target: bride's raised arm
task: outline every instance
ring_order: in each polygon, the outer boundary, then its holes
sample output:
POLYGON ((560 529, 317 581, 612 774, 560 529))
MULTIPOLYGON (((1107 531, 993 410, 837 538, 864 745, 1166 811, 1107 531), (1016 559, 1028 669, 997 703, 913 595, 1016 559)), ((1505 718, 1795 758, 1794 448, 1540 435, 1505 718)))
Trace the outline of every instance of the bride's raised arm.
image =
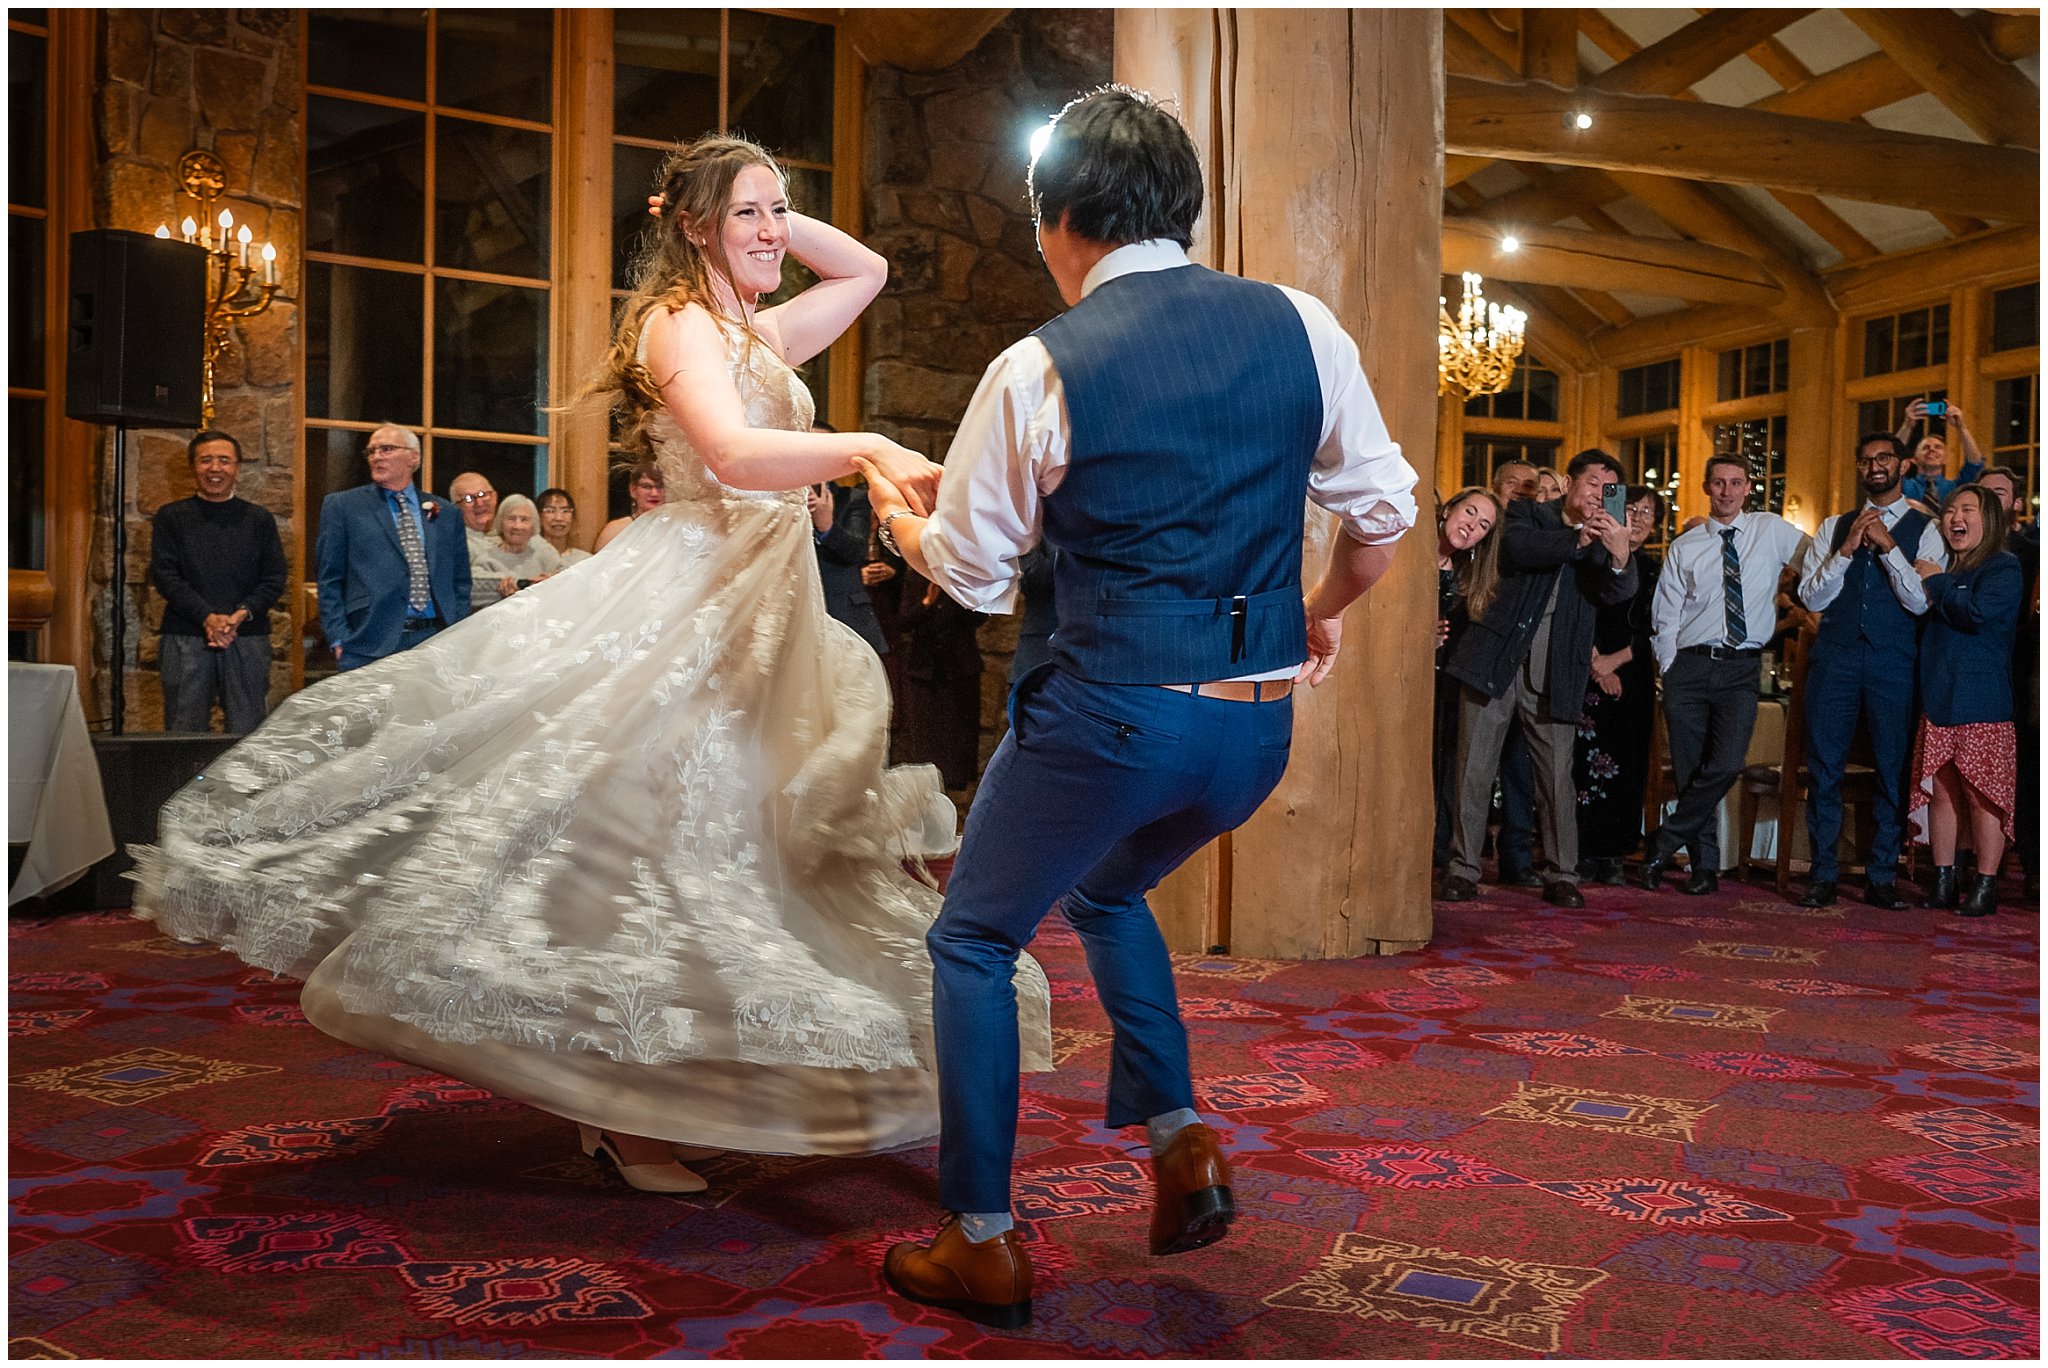
POLYGON ((793 211, 787 212, 788 252, 820 278, 816 283, 794 298, 756 315, 757 328, 778 340, 784 361, 795 367, 819 354, 849 328, 864 308, 877 296, 888 278, 887 260, 835 226, 793 211))
MULTIPOLYGON (((728 368, 726 341, 709 313, 694 303, 680 310, 653 309, 644 324, 647 368, 658 381, 663 401, 673 420, 721 483, 741 489, 786 490, 851 474, 856 458, 870 460, 915 503, 921 499, 927 513, 935 497, 940 467, 876 433, 808 433, 747 426, 742 404, 728 368)), ((848 320, 859 308, 851 305, 848 320)))

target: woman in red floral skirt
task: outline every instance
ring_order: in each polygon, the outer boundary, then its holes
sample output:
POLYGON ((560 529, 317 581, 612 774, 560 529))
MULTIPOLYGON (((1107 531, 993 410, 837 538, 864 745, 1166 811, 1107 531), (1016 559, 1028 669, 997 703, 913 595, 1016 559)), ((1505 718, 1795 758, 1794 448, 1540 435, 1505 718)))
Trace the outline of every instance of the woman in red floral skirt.
POLYGON ((1929 805, 1928 826, 1935 867, 1933 883, 1923 904, 1979 917, 1996 911, 1997 875, 2013 831, 2016 755, 2010 661, 2021 607, 2022 577, 2019 558, 2004 550, 2006 534, 2004 504, 1973 485, 1954 490, 1943 505, 1939 521, 1952 564, 1946 569, 1931 561, 1917 561, 1929 602, 1929 626, 1919 654, 1919 680, 1924 713, 1919 736, 1914 809, 1929 805), (1955 864, 1959 822, 1967 810, 1979 872, 1967 896, 1962 898, 1955 864))

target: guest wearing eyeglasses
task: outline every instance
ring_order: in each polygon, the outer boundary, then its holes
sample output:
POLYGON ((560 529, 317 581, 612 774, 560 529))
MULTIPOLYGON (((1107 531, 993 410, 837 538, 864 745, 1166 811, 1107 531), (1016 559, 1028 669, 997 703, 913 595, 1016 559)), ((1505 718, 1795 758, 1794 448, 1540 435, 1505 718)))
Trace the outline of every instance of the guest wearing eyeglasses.
POLYGON ((477 472, 467 471, 456 475, 449 485, 449 498, 461 514, 472 571, 471 608, 475 610, 497 602, 503 597, 498 585, 499 575, 489 569, 502 544, 493 527, 498 505, 498 495, 487 477, 477 472))
POLYGON ((322 504, 314 550, 321 626, 341 670, 350 670, 414 646, 470 612, 471 570, 460 517, 448 516, 445 502, 416 490, 412 480, 421 463, 420 439, 408 429, 388 424, 372 432, 365 452, 371 483, 326 496, 322 504))

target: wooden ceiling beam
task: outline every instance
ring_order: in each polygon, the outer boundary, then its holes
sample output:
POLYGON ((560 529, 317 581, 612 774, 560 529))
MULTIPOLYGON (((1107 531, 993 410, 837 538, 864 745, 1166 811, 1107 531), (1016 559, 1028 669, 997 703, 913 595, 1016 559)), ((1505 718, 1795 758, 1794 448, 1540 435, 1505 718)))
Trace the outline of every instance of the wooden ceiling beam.
POLYGON ((1464 154, 1631 171, 1734 184, 1751 184, 2011 222, 2037 222, 2039 217, 2039 158, 2026 151, 1666 98, 1602 93, 1596 99, 1539 83, 1502 83, 1448 75, 1445 84, 1446 150, 1464 154), (1594 127, 1582 131, 1566 127, 1569 116, 1582 109, 1594 113, 1594 127))
POLYGON ((1618 186, 1666 222, 1695 239, 1751 256, 1775 278, 1785 291, 1785 301, 1780 311, 1810 322, 1833 320, 1834 305, 1814 275, 1808 271, 1792 246, 1708 187, 1655 174, 1623 172, 1612 177, 1618 186))
POLYGON ((1747 107, 1763 112, 1836 120, 1856 119, 1869 111, 1919 93, 1919 86, 1890 55, 1880 50, 1827 72, 1800 80, 1783 91, 1755 101, 1747 107))
POLYGON ((1949 283, 2039 270, 2041 247, 2039 229, 2027 227, 1982 234, 1963 242, 1942 243, 1891 255, 1872 262, 1838 267, 1826 274, 1829 289, 1845 312, 1880 306, 1933 288, 1946 288, 1949 283))
POLYGON ((1464 9, 1446 9, 1444 13, 1446 20, 1455 25, 1509 68, 1519 71, 1519 42, 1513 34, 1503 31, 1484 10, 1464 9))
MULTIPOLYGON (((1446 9, 1443 30, 1446 73, 1474 75, 1489 79, 1513 80, 1520 72, 1513 62, 1503 60, 1467 27, 1471 20, 1456 22, 1456 16, 1469 12, 1446 9)), ((1464 180, 1491 164, 1492 158, 1447 155, 1444 160, 1444 183, 1447 189, 1460 185, 1464 180)))
POLYGON ((1625 194, 1604 171, 1587 168, 1570 168, 1543 174, 1545 168, 1529 167, 1524 169, 1536 177, 1532 184, 1486 200, 1471 212, 1490 221, 1506 224, 1544 224, 1580 214, 1587 207, 1595 209, 1625 194))
POLYGON ((1866 260, 1879 255, 1879 249, 1847 220, 1816 196, 1781 190, 1769 192, 1784 207, 1849 261, 1866 260))
POLYGON ((1454 216, 1444 218, 1442 230, 1442 269, 1446 274, 1473 270, 1488 278, 1602 291, 1619 290, 1704 302, 1737 303, 1770 308, 1783 300, 1783 289, 1750 256, 1700 243, 1547 227, 1517 229, 1518 250, 1505 252, 1501 245, 1509 230, 1482 220, 1454 216))
POLYGON ((1987 142, 1997 145, 2039 149, 2040 91, 2024 73, 1995 55, 1973 27, 1949 9, 1850 9, 1841 12, 1872 38, 1899 66, 1987 142))
POLYGON ((1580 30, 1614 62, 1619 63, 1640 52, 1640 46, 1598 9, 1584 9, 1580 16, 1580 30))
POLYGON ((1734 305, 1707 305, 1642 318, 1624 326, 1595 335, 1591 344, 1602 365, 1625 366, 1645 363, 1673 354, 1685 347, 1710 342, 1720 338, 1784 328, 1784 320, 1767 311, 1734 305))
POLYGON ((1527 316, 1524 344, 1547 361, 1578 374, 1598 370, 1600 362, 1586 338, 1600 326, 1599 320, 1585 311, 1568 293, 1535 287, 1498 287, 1488 282, 1488 299, 1522 309, 1527 316))
POLYGON ((1522 41, 1521 74, 1525 79, 1543 81, 1566 89, 1579 84, 1577 10, 1572 8, 1529 8, 1523 10, 1521 31, 1522 41))
POLYGON ((870 64, 888 65, 911 71, 937 71, 963 59, 1012 10, 1008 9, 880 9, 846 8, 839 10, 839 24, 857 52, 870 64))
POLYGON ((2038 10, 2021 13, 1986 11, 1976 16, 1977 24, 1991 50, 2003 60, 2014 61, 2021 57, 2037 55, 2040 50, 2040 26, 2038 10))
POLYGON ((1786 8, 1782 9, 1716 9, 1584 82, 1590 88, 1626 94, 1671 95, 1683 91, 1807 14, 1811 9, 1786 8))

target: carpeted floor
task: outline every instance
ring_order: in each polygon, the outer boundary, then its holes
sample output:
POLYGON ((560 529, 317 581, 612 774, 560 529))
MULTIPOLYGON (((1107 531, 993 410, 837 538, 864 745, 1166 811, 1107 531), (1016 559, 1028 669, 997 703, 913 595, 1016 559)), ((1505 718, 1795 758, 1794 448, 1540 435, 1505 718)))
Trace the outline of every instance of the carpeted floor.
POLYGON ((575 1152, 569 1125, 327 1039, 302 1022, 289 984, 115 914, 11 925, 11 1331, 14 1357, 1439 1357, 2030 1358, 2039 1352, 2037 920, 2030 910, 1980 922, 1846 906, 1810 914, 1744 889, 1705 899, 1594 888, 1585 911, 1561 914, 1516 891, 1438 910, 1437 941, 1424 954, 1316 965, 1189 957, 1179 967, 1201 1093, 1231 1142, 1241 1220, 1226 1243, 1169 1261, 1143 1253, 1149 1178, 1137 1132, 1108 1134, 1098 1124, 1108 1035, 1070 931, 1053 921, 1035 948, 1054 980, 1061 1069, 1027 1079, 1015 1200, 1038 1271, 1035 1324, 1004 1337, 887 1295, 877 1273, 884 1248, 932 1223, 933 1152, 854 1161, 731 1157, 704 1165, 715 1186, 699 1198, 662 1199, 629 1191, 575 1152))

